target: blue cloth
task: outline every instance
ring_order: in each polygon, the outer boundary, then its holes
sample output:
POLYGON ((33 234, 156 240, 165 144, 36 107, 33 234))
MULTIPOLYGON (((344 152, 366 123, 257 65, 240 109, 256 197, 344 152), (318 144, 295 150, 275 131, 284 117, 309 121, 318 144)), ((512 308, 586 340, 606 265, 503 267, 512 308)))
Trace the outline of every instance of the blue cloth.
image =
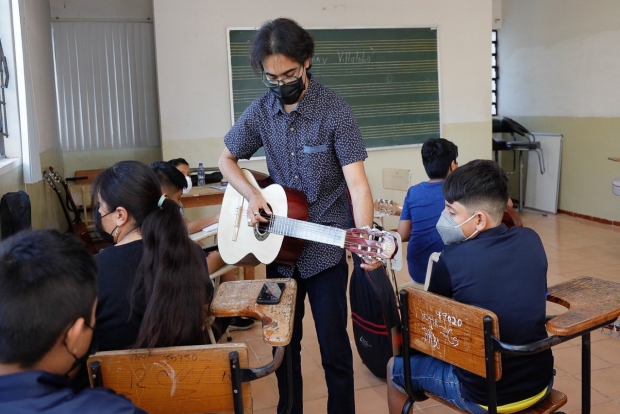
MULTIPOLYGON (((297 268, 293 276, 297 283, 297 292, 291 348, 293 371, 293 403, 292 414, 301 414, 303 410, 303 382, 301 368, 301 343, 303 332, 302 323, 305 311, 305 297, 308 296, 315 325, 328 392, 327 413, 332 414, 355 414, 355 409, 352 352, 349 337, 346 330, 347 322, 347 306, 346 293, 348 278, 348 267, 344 253, 341 253, 340 261, 337 265, 310 278, 302 279, 297 268)), ((281 413, 285 401, 284 364, 276 372, 279 388, 280 398, 277 411, 281 413)), ((277 273, 276 265, 267 265, 267 278, 283 277, 277 273)))
POLYGON ((401 214, 400 220, 411 220, 411 231, 407 249, 407 258, 409 274, 415 282, 424 283, 425 279, 429 256, 435 252, 441 252, 445 246, 435 227, 445 206, 442 190, 443 181, 437 182, 422 182, 409 188, 406 196, 401 214))
MULTIPOLYGON (((473 239, 445 247, 438 262, 434 265, 428 291, 452 298, 457 301, 493 311, 498 316, 501 341, 517 345, 531 343, 547 338, 545 324, 547 283, 546 285, 547 260, 543 245, 538 235, 530 228, 513 227, 509 230, 503 223, 498 227, 486 230, 473 239)), ((504 405, 531 397, 539 393, 549 384, 553 369, 553 357, 550 349, 536 354, 516 357, 502 354, 502 377, 497 383, 498 405, 504 405)), ((455 372, 463 386, 463 398, 481 404, 486 404, 486 382, 483 378, 456 367, 455 372)))
POLYGON ((78 413, 82 414, 131 413, 144 413, 146 412, 134 406, 132 402, 125 397, 117 394, 110 390, 103 388, 92 389, 88 388, 78 393, 74 392, 69 385, 69 377, 58 375, 43 371, 35 370, 0 376, 0 413, 22 414, 40 413, 55 414, 78 413))
MULTIPOLYGON (((410 357, 411 365, 412 387, 415 390, 425 390, 441 398, 465 411, 475 414, 486 414, 487 411, 478 405, 464 398, 462 385, 458 377, 455 372, 455 367, 440 360, 424 354, 418 353, 410 357)), ((401 392, 405 393, 404 372, 402 357, 395 357, 391 373, 391 381, 401 392)), ((546 393, 541 399, 545 398, 551 390, 553 385, 553 376, 552 376, 546 393)), ((487 405, 486 401, 483 405, 487 405)))
MULTIPOLYGON (((309 222, 346 229, 350 216, 345 196, 346 184, 342 167, 365 159, 367 155, 357 123, 350 108, 342 98, 310 78, 307 90, 296 108, 287 114, 273 93, 267 92, 256 100, 247 108, 223 139, 232 155, 240 159, 249 159, 260 147, 264 147, 269 174, 277 184, 302 191, 307 197, 309 205, 309 222)), ((297 265, 302 278, 307 278, 338 264, 342 255, 342 249, 335 246, 306 241, 297 265)), ((280 266, 279 272, 289 277, 293 275, 293 267, 280 266)))

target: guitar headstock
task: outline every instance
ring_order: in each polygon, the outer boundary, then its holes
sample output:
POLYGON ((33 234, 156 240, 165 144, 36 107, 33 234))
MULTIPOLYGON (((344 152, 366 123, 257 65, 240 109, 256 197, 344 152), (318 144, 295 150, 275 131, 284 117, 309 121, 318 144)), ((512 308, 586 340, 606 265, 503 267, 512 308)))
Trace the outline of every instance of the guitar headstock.
POLYGON ((390 216, 392 215, 396 216, 400 216, 403 206, 398 203, 388 199, 377 199, 373 204, 374 208, 378 213, 390 216))
POLYGON ((346 230, 345 248, 353 253, 358 254, 359 256, 382 260, 387 259, 392 259, 399 248, 394 237, 387 232, 376 229, 364 228, 355 228, 346 230))
POLYGON ((46 170, 46 171, 43 172, 43 176, 51 189, 57 192, 59 191, 52 176, 50 172, 46 170))
POLYGON ((62 177, 56 172, 52 166, 49 166, 48 168, 51 175, 54 179, 57 182, 63 184, 63 186, 67 184, 66 183, 62 177))

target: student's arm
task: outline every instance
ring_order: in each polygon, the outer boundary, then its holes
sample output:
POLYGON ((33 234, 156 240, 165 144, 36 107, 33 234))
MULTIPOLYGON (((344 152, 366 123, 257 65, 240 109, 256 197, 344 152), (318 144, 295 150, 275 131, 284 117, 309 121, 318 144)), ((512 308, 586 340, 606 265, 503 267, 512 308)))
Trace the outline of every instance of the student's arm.
POLYGON ((400 220, 398 226, 397 231, 401 238, 401 242, 405 242, 409 241, 412 228, 411 221, 412 220, 400 220))
POLYGON ((257 189, 253 187, 245 177, 241 169, 238 165, 238 159, 225 147, 220 157, 218 163, 220 170, 223 175, 228 181, 248 202, 247 218, 249 219, 248 225, 254 226, 259 221, 267 223, 269 221, 262 217, 253 215, 253 212, 259 212, 262 208, 269 216, 271 212, 265 200, 257 189))
POLYGON ((200 231, 204 228, 213 224, 219 221, 219 213, 217 215, 205 218, 190 221, 186 222, 188 229, 189 235, 200 231))
MULTIPOLYGON (((365 226, 372 227, 373 223, 373 209, 371 192, 369 187, 364 168, 363 161, 357 161, 343 167, 344 176, 350 193, 353 212, 355 219, 355 223, 356 227, 363 227, 365 226)), ((379 267, 383 263, 378 260, 365 260, 366 263, 361 264, 362 269, 373 270, 379 267)))

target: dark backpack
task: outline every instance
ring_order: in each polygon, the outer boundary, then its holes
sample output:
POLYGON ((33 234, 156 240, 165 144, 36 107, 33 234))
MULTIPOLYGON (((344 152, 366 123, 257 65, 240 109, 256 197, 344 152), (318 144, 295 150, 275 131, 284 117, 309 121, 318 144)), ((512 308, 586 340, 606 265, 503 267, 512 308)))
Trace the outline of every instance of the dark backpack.
POLYGON ((353 329, 357 349, 362 361, 374 375, 380 378, 386 378, 386 366, 393 353, 392 344, 391 329, 401 323, 394 291, 386 270, 383 266, 369 272, 360 267, 360 259, 354 255, 354 269, 351 277, 349 291, 353 329))
POLYGON ((0 220, 1 236, 3 240, 22 230, 31 229, 31 205, 29 195, 24 191, 6 193, 0 200, 0 220))

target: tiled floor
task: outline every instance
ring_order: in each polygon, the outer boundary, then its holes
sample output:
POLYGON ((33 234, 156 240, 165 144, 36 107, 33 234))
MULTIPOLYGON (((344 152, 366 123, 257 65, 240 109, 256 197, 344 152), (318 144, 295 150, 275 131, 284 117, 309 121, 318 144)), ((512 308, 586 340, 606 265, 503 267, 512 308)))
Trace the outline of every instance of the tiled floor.
MULTIPOLYGON (((619 228, 562 215, 543 216, 524 213, 522 217, 525 226, 535 229, 544 243, 549 262, 548 281, 549 286, 581 276, 592 276, 620 283, 620 232, 619 228)), ((620 413, 620 339, 593 331, 592 338, 592 414, 620 413)), ((302 367, 304 378, 304 410, 306 414, 321 414, 326 412, 327 394, 311 312, 307 306, 304 328, 302 367)), ((563 410, 568 413, 581 413, 581 376, 580 371, 581 341, 576 339, 553 348, 557 373, 555 387, 567 395, 569 401, 563 410)), ((352 342, 355 375, 356 407, 358 414, 388 414, 385 381, 374 377, 361 361, 352 342)), ((277 389, 274 375, 251 383, 255 414, 276 413, 277 389)), ((260 327, 256 326, 250 330, 243 332, 233 332, 234 341, 246 341, 251 348, 251 366, 258 366, 268 362, 271 349, 261 341, 260 327)), ((416 405, 414 412, 430 414, 453 413, 455 412, 430 400, 416 405)), ((404 269, 396 275, 400 283, 409 279, 404 269)), ((547 313, 558 313, 562 308, 550 303, 547 313)), ((264 268, 256 271, 258 277, 264 277, 264 268)))

